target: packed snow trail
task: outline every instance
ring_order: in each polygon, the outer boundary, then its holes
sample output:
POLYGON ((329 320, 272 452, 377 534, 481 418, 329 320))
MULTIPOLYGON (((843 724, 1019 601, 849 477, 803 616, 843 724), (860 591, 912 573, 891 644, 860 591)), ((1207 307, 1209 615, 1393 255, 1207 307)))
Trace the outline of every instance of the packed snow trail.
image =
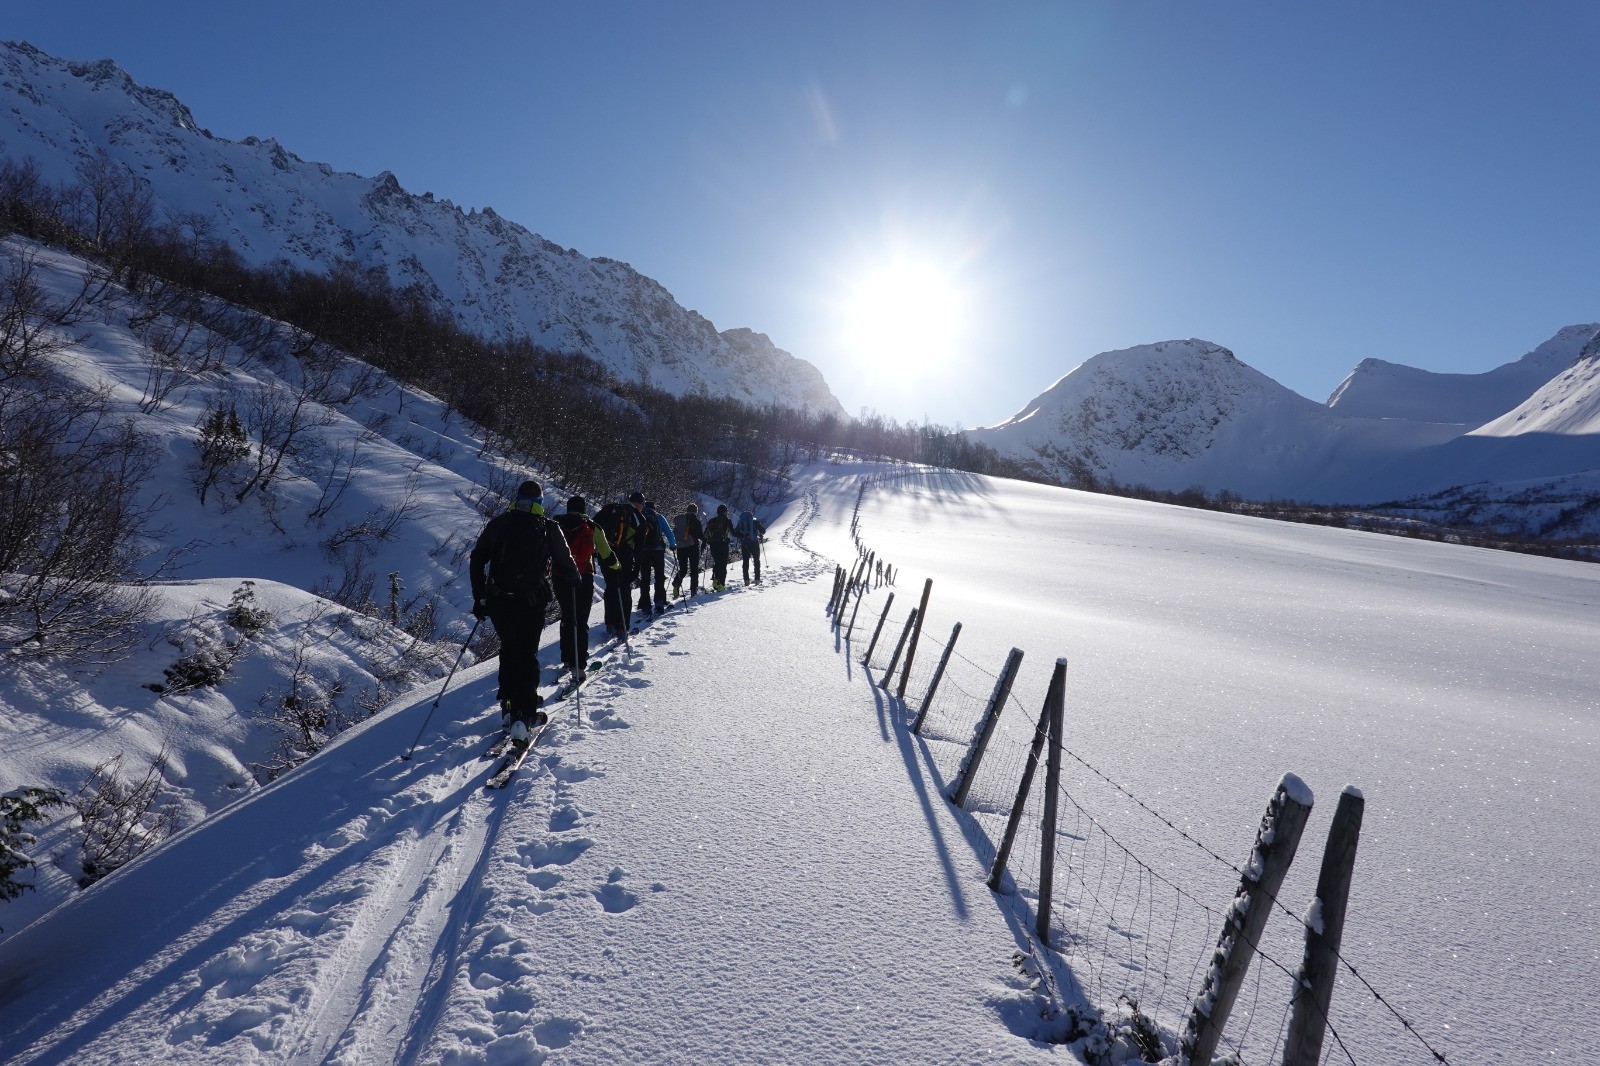
POLYGON ((1027 946, 1011 915, 992 904, 960 824, 928 789, 909 745, 883 743, 884 712, 864 678, 837 655, 821 609, 830 563, 799 544, 804 525, 855 489, 813 488, 774 528, 763 584, 703 596, 650 621, 584 691, 582 722, 562 703, 544 740, 505 792, 484 792, 496 719, 493 662, 461 672, 411 761, 402 761, 432 688, 342 736, 301 768, 169 842, 0 945, 0 1060, 9 1063, 357 1063, 803 1061, 1037 1061, 1066 1053, 1017 1036, 1033 1029, 1041 1003, 1012 958, 1027 946))

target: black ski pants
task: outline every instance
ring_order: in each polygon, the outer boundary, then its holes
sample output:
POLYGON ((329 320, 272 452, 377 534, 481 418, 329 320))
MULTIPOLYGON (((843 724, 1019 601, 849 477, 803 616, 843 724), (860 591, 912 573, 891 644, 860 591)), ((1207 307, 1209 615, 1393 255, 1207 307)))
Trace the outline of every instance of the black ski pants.
POLYGON ((534 713, 541 703, 537 690, 540 669, 538 653, 546 606, 544 602, 529 603, 524 597, 501 595, 493 598, 488 607, 488 615, 500 640, 498 678, 500 699, 513 720, 521 720, 531 725, 534 713))
POLYGON ((595 583, 593 573, 581 575, 579 582, 561 585, 558 589, 561 611, 560 634, 561 661, 575 672, 586 667, 589 657, 589 630, 595 583))
POLYGON ((730 542, 725 540, 721 541, 712 540, 708 542, 712 559, 712 580, 715 587, 725 586, 727 578, 727 572, 730 550, 730 542))
POLYGON ((630 627, 632 610, 632 581, 635 575, 635 564, 631 555, 625 556, 618 552, 619 565, 618 569, 609 569, 605 572, 604 615, 607 628, 617 632, 624 632, 630 627))
POLYGON ((745 584, 749 584, 751 580, 751 567, 753 562, 755 571, 754 578, 756 582, 760 583, 761 573, 760 544, 759 540, 742 540, 740 544, 741 550, 743 578, 745 584))
POLYGON ((690 579, 691 596, 699 591, 700 546, 696 544, 691 546, 681 547, 677 550, 678 567, 674 579, 674 594, 680 596, 685 575, 690 579))
POLYGON ((652 611, 652 590, 654 591, 655 603, 663 610, 667 604, 665 573, 665 547, 657 549, 646 549, 640 552, 639 579, 639 598, 638 609, 642 612, 652 611))

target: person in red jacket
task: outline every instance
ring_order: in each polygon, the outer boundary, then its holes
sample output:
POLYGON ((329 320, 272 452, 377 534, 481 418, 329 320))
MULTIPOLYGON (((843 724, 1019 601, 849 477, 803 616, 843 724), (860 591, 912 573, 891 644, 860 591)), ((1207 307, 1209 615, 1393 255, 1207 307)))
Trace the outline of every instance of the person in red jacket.
POLYGON ((564 587, 558 584, 557 596, 561 610, 560 647, 562 662, 572 673, 575 680, 582 681, 589 659, 589 622, 595 590, 595 558, 599 558, 610 574, 615 574, 622 567, 603 531, 587 517, 585 498, 575 495, 568 500, 566 512, 553 519, 565 535, 579 575, 577 581, 564 587))

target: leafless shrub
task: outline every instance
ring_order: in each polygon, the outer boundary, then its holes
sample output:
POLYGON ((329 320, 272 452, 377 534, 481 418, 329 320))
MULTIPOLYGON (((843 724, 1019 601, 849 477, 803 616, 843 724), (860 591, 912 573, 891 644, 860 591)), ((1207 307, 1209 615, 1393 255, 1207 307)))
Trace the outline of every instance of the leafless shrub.
POLYGON ((30 250, 8 258, 0 270, 0 384, 10 384, 14 379, 37 378, 45 372, 47 359, 68 347, 72 339, 62 331, 60 323, 72 320, 70 311, 47 295, 38 279, 37 256, 30 250))
POLYGON ((169 836, 177 826, 178 809, 175 801, 166 792, 164 775, 168 755, 163 748, 137 782, 125 780, 120 772, 123 756, 119 754, 98 764, 77 794, 68 801, 81 820, 83 834, 81 887, 86 887, 118 869, 169 836))

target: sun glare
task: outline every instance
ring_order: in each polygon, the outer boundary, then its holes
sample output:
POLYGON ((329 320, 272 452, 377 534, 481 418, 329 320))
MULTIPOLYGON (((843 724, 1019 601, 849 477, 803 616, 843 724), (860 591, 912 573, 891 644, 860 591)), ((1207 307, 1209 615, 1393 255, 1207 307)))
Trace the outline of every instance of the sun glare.
POLYGON ((898 366, 911 363, 944 362, 960 347, 963 309, 961 294, 949 274, 929 262, 897 260, 868 275, 855 287, 848 309, 847 331, 852 346, 860 358, 898 366))

